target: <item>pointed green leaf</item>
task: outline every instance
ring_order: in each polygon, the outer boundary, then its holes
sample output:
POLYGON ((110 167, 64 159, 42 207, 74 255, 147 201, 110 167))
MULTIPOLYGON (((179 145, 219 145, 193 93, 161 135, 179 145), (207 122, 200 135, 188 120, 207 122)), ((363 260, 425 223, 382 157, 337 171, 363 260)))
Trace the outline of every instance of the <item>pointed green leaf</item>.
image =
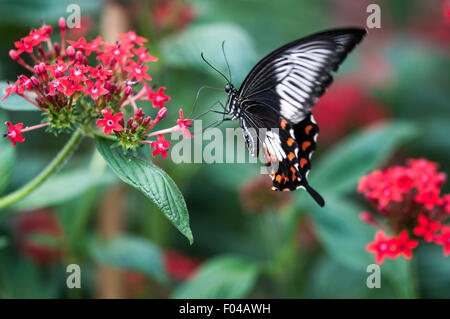
POLYGON ((130 155, 124 155, 122 150, 118 148, 111 149, 113 142, 100 138, 96 138, 96 146, 100 153, 114 172, 121 180, 137 189, 154 202, 179 231, 188 238, 191 244, 193 243, 193 236, 189 224, 189 217, 185 201, 181 192, 173 180, 160 168, 153 164, 150 160, 138 158, 130 155))

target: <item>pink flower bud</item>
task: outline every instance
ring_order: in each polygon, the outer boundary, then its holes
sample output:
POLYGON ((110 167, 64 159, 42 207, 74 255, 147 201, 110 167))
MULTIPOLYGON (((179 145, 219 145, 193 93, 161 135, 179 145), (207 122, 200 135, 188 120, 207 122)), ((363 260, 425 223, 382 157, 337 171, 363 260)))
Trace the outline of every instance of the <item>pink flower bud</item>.
POLYGON ((62 17, 59 19, 59 23, 58 24, 61 31, 62 32, 64 32, 66 28, 66 23, 64 17, 62 17))
POLYGON ((34 68, 34 74, 35 72, 36 76, 40 77, 41 75, 41 74, 40 70, 39 65, 34 65, 33 70, 34 68))
POLYGON ((377 225, 378 223, 370 213, 366 211, 362 211, 364 212, 361 212, 360 217, 361 221, 362 221, 368 224, 373 225, 377 225))
POLYGON ((75 50, 73 46, 68 46, 66 50, 66 53, 69 58, 73 58, 75 55, 75 50))
POLYGON ((30 79, 32 84, 33 84, 34 88, 35 87, 39 86, 39 80, 34 76, 33 75, 30 79))
POLYGON ((138 108, 134 113, 134 119, 137 121, 145 116, 144 112, 143 112, 142 108, 138 108))
POLYGON ((131 127, 133 123, 133 118, 129 118, 127 122, 127 127, 131 127))
POLYGON ((58 56, 59 56, 61 48, 59 43, 57 42, 55 42, 54 45, 55 54, 58 56))
POLYGON ((148 127, 150 124, 152 120, 150 116, 149 116, 145 118, 142 123, 143 126, 148 127))
POLYGON ((128 86, 125 88, 124 95, 127 97, 132 94, 133 90, 131 86, 128 86))
POLYGON ((84 56, 82 52, 81 51, 77 51, 75 56, 75 60, 80 63, 84 62, 83 61, 84 56))
POLYGON ((159 119, 160 119, 164 118, 167 114, 167 110, 166 107, 161 108, 158 112, 157 117, 159 119))
POLYGON ((46 74, 46 72, 47 72, 45 63, 41 62, 39 65, 39 70, 40 74, 46 74))
POLYGON ((11 49, 9 52, 9 56, 14 60, 16 60, 20 57, 19 56, 15 50, 11 49))

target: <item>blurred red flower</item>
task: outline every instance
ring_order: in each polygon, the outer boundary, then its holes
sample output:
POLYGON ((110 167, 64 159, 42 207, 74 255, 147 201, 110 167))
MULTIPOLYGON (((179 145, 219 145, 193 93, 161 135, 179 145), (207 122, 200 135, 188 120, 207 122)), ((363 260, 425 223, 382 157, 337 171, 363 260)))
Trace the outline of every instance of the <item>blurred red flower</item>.
POLYGON ((25 141, 25 139, 21 133, 23 129, 23 123, 20 123, 13 125, 8 121, 4 122, 8 127, 8 131, 4 136, 9 138, 12 143, 14 147, 16 143, 17 142, 21 143, 25 141))
POLYGON ((198 269, 202 262, 198 259, 185 255, 177 251, 168 249, 163 251, 163 260, 165 269, 170 278, 179 281, 185 281, 191 278, 195 273, 198 269))
POLYGON ((447 204, 449 195, 441 195, 440 188, 445 181, 446 177, 444 173, 438 172, 438 164, 422 159, 412 159, 407 161, 407 166, 396 166, 381 170, 376 170, 360 179, 358 187, 358 191, 366 197, 376 209, 378 218, 366 211, 361 214, 361 219, 365 222, 378 228, 387 229, 394 233, 399 233, 398 237, 389 237, 390 248, 394 253, 381 254, 376 248, 379 243, 380 236, 366 249, 370 252, 376 254, 376 263, 382 263, 384 256, 396 258, 402 255, 406 258, 412 258, 412 250, 420 243, 414 239, 409 239, 409 235, 415 235, 417 239, 423 239, 424 241, 444 245, 444 253, 448 252, 446 244, 448 225, 441 225, 446 222, 450 215, 450 210, 447 204), (384 219, 385 223, 380 222, 384 219))
POLYGON ((179 31, 185 28, 193 21, 195 17, 195 13, 194 9, 192 5, 179 0, 156 0, 151 12, 151 21, 153 21, 157 28, 166 31, 179 31))
POLYGON ((70 38, 74 39, 85 36, 92 28, 93 26, 93 19, 91 16, 87 15, 81 15, 80 20, 80 27, 76 28, 77 27, 68 28, 68 34, 70 38))
POLYGON ((64 234, 63 230, 55 214, 49 209, 41 209, 37 210, 18 213, 15 225, 16 238, 18 250, 39 264, 47 264, 59 260, 63 254, 62 248, 44 245, 36 240, 36 236, 40 235, 54 239, 59 240, 63 238, 64 234))
POLYGON ((247 212, 262 212, 267 209, 271 209, 280 210, 292 201, 292 194, 289 192, 275 192, 271 190, 272 182, 267 176, 259 176, 241 185, 239 193, 241 205, 247 212))
POLYGON ((382 230, 378 230, 375 235, 375 241, 368 244, 366 248, 371 253, 375 254, 375 262, 378 264, 382 264, 385 257, 391 257, 391 258, 395 255, 394 248, 394 239, 390 237, 386 237, 386 234, 382 230))
POLYGON ((326 143, 331 143, 335 142, 355 128, 364 126, 387 117, 387 112, 382 108, 381 104, 371 97, 364 89, 353 80, 349 79, 345 80, 341 80, 333 84, 327 91, 318 101, 314 108, 314 117, 320 127, 320 141, 326 143))

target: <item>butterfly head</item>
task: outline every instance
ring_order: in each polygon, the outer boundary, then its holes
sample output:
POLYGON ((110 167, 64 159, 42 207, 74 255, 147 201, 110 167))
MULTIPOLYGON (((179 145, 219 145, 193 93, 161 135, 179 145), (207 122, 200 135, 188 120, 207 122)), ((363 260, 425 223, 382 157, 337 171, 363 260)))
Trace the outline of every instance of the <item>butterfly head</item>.
POLYGON ((225 91, 227 94, 231 94, 229 93, 234 91, 234 88, 232 84, 231 83, 227 83, 225 87, 225 91))

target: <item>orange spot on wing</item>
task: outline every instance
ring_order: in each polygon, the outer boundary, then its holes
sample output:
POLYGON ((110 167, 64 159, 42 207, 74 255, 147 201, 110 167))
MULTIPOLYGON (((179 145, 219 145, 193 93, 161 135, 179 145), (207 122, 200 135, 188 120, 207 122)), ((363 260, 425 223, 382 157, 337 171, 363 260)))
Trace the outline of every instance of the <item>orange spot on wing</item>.
POLYGON ((294 143, 295 142, 294 139, 290 138, 288 138, 287 143, 290 148, 294 143))
POLYGON ((308 136, 313 127, 312 125, 309 125, 305 127, 305 132, 308 136))
POLYGON ((295 179, 296 171, 295 167, 291 166, 290 169, 292 173, 292 181, 296 180, 295 179))
POLYGON ((277 175, 275 179, 278 183, 281 183, 282 178, 281 175, 277 175))
POLYGON ((303 151, 307 151, 306 150, 311 144, 311 142, 307 141, 306 141, 302 143, 302 147, 303 151))
POLYGON ((301 158, 300 163, 301 168, 303 168, 308 162, 309 161, 305 158, 301 158))
POLYGON ((283 130, 286 128, 287 122, 285 119, 281 119, 281 121, 280 125, 283 130))
POLYGON ((292 152, 291 151, 288 155, 289 160, 291 161, 295 158, 295 154, 292 152))

